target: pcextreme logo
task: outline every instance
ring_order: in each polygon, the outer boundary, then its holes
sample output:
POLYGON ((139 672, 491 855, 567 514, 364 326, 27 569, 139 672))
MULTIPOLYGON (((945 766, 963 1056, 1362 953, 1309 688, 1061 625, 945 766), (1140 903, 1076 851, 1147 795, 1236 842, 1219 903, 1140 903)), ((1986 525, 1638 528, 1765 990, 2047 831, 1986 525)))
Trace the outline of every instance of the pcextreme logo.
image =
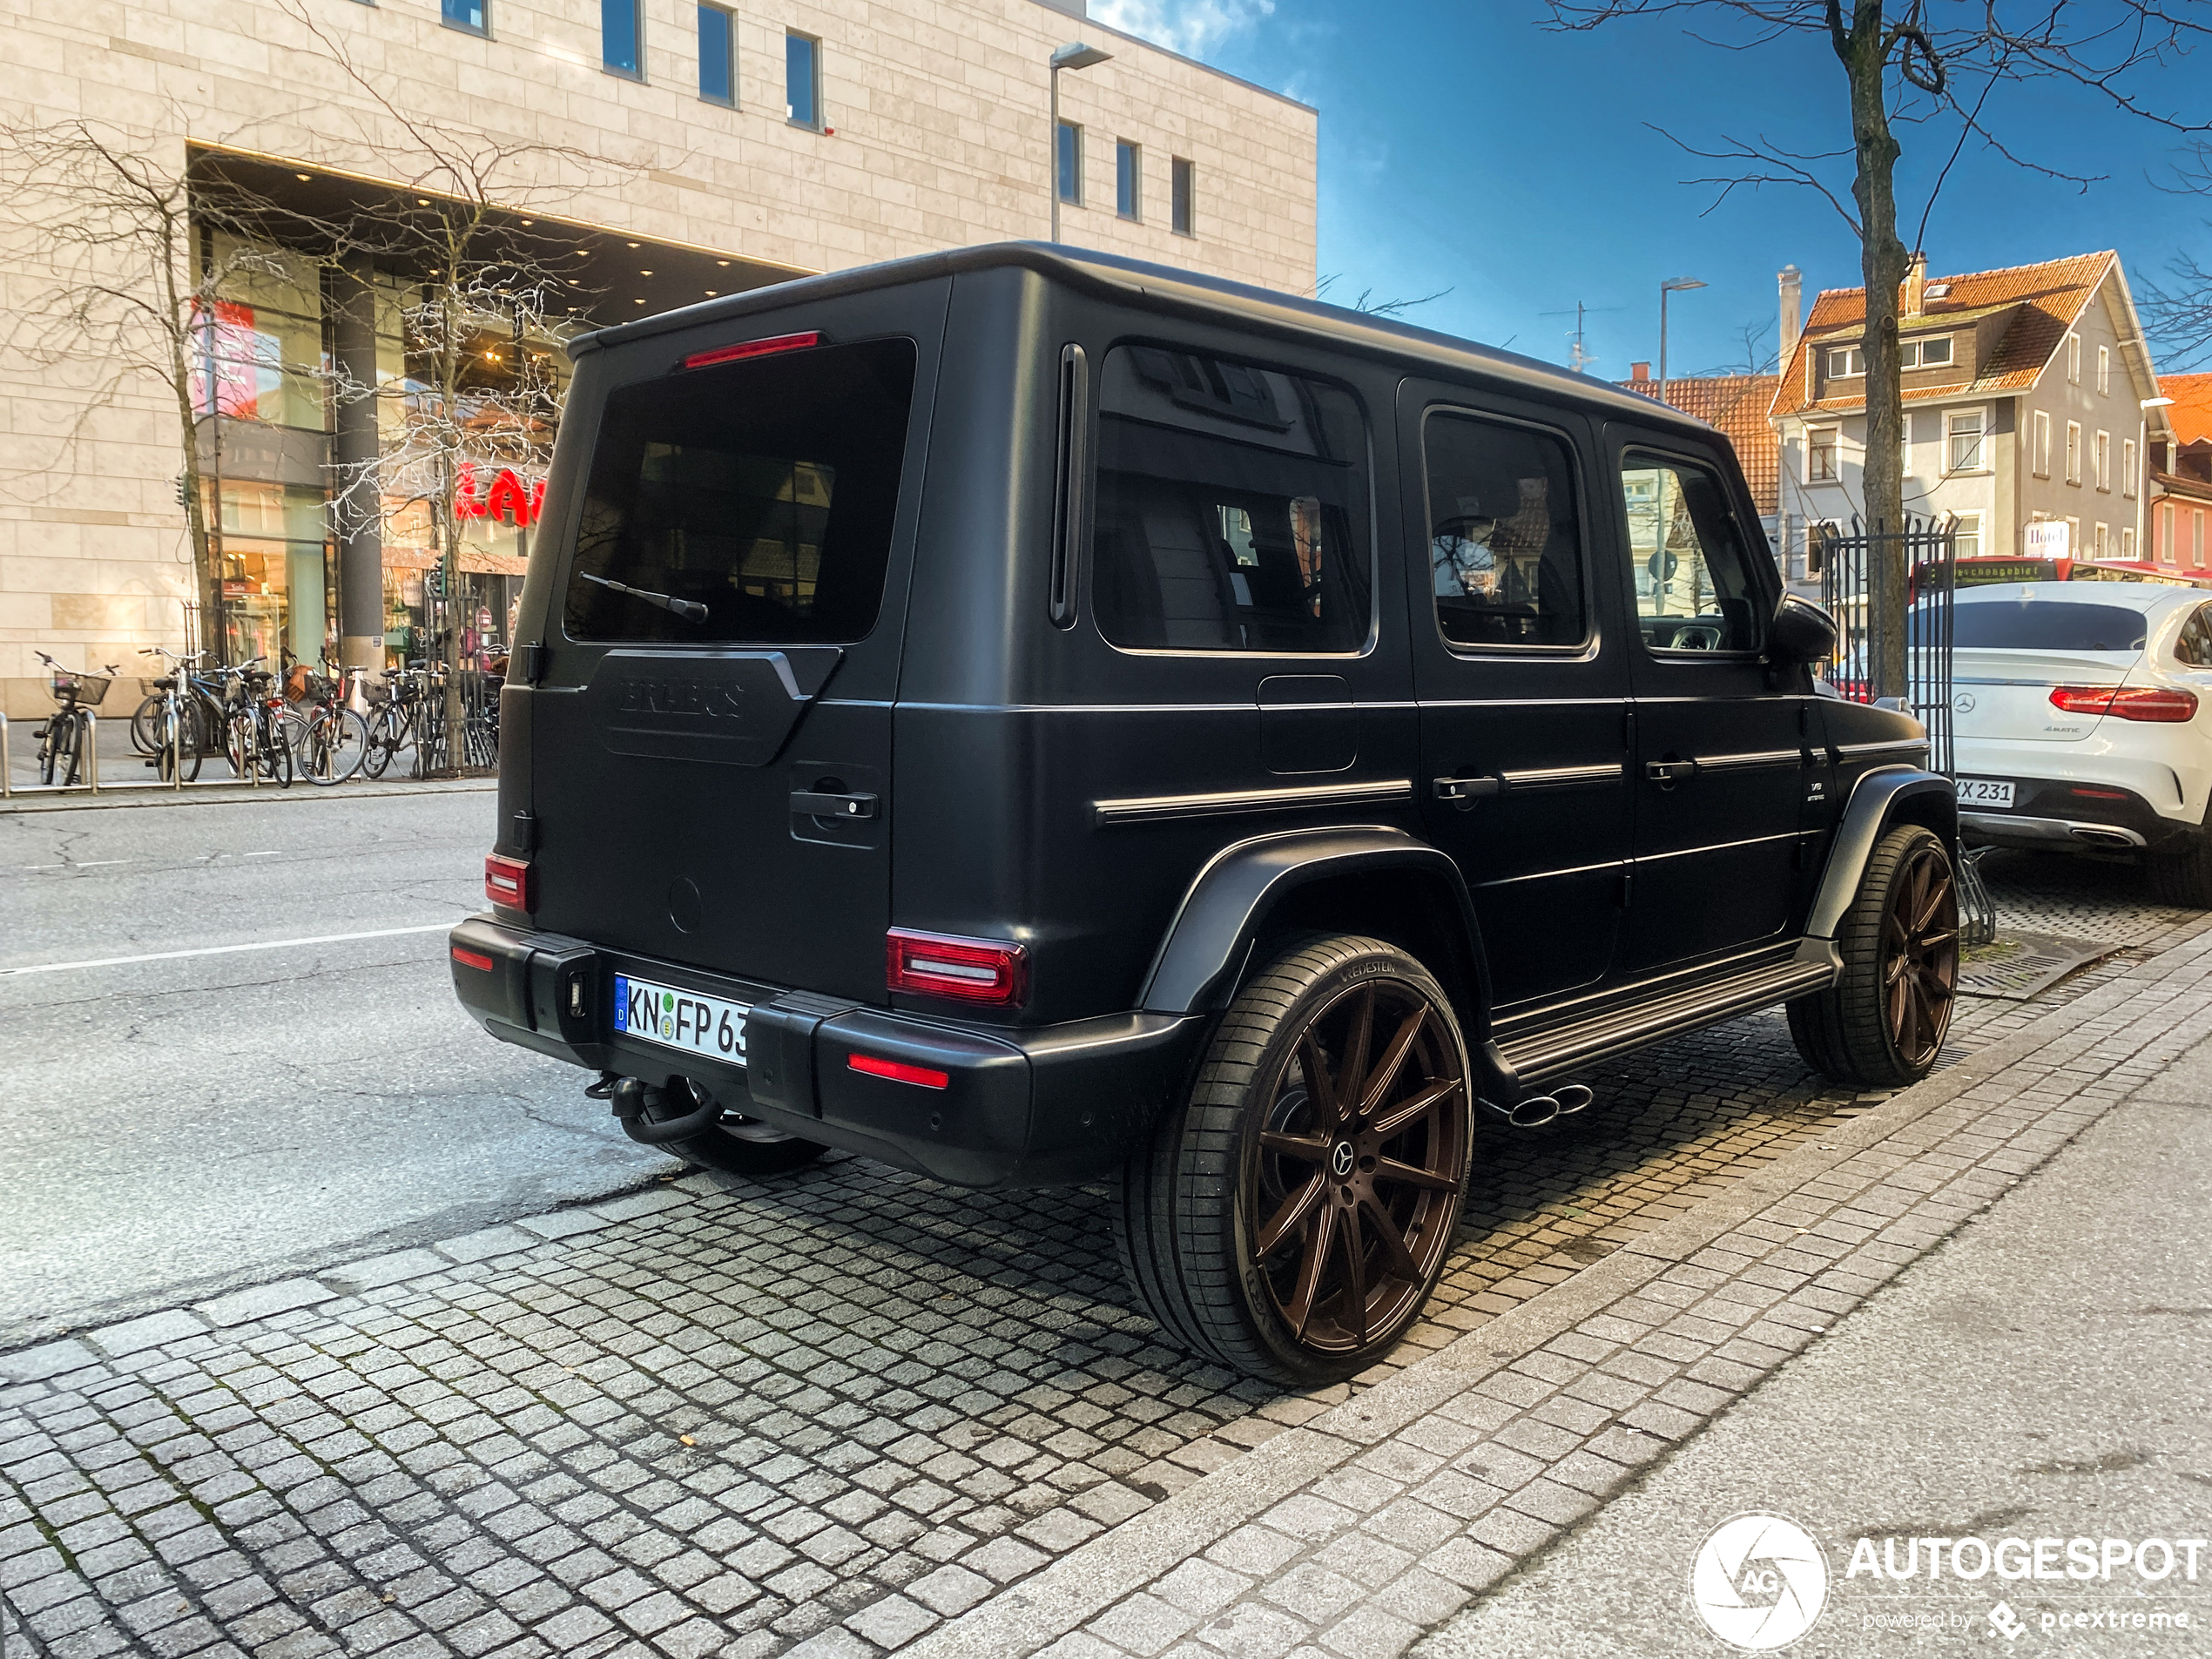
POLYGON ((1706 1627, 1721 1640, 1745 1651, 1762 1652, 1782 1649, 1804 1635, 1817 1622, 1826 1599, 1829 1573, 1820 1548, 1807 1532, 1786 1518, 1757 1512, 1730 1517, 1709 1534, 1693 1559, 1689 1583, 1692 1599, 1706 1627))

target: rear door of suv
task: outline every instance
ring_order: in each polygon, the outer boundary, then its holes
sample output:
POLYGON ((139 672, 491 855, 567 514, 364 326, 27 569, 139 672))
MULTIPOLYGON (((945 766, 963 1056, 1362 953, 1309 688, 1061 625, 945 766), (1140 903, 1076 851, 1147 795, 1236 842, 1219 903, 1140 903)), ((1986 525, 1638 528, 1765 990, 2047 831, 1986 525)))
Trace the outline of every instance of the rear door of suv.
POLYGON ((546 655, 530 704, 529 796, 538 927, 611 948, 748 979, 880 1003, 889 907, 893 705, 948 283, 942 280, 830 299, 650 336, 584 355, 577 385, 589 459, 568 469, 564 544, 544 598, 546 655))

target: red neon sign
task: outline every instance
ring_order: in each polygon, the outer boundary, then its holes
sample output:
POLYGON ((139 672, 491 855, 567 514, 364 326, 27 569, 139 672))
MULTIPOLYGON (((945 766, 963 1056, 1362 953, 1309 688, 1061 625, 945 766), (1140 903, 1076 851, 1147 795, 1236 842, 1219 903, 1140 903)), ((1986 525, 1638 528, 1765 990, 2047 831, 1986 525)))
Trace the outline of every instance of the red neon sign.
POLYGON ((547 482, 543 477, 526 485, 511 469, 502 468, 491 475, 480 495, 475 463, 464 462, 459 465, 455 512, 459 518, 502 521, 522 529, 536 523, 541 516, 547 482))

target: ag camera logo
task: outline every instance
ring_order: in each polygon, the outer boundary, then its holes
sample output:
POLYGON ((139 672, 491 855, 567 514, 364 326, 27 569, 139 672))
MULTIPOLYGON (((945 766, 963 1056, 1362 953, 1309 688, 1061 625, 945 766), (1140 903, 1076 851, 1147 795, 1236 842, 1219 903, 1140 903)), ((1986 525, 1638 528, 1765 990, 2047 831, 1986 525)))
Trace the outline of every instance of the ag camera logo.
POLYGON ((1742 1650, 1759 1652, 1778 1649, 1797 1640, 1814 1625, 1825 1602, 1828 1570, 1818 1544, 1802 1528, 1784 1517, 1750 1512, 1729 1519, 1710 1532, 1696 1553, 1690 1573, 1691 1596, 1702 1620, 1716 1637, 1742 1650))

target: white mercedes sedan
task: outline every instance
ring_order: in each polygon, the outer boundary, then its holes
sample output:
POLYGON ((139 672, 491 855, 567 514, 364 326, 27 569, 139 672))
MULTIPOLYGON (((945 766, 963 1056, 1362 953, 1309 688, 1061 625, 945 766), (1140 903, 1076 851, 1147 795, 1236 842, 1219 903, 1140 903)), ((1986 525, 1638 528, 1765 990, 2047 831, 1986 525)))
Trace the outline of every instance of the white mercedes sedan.
POLYGON ((2101 582, 2038 582, 1964 589, 1956 596, 1953 697, 1961 833, 1970 844, 2138 855, 2147 866, 2156 897, 2168 903, 2212 909, 2212 830, 2206 815, 2212 788, 2212 593, 2173 586, 2101 582))

